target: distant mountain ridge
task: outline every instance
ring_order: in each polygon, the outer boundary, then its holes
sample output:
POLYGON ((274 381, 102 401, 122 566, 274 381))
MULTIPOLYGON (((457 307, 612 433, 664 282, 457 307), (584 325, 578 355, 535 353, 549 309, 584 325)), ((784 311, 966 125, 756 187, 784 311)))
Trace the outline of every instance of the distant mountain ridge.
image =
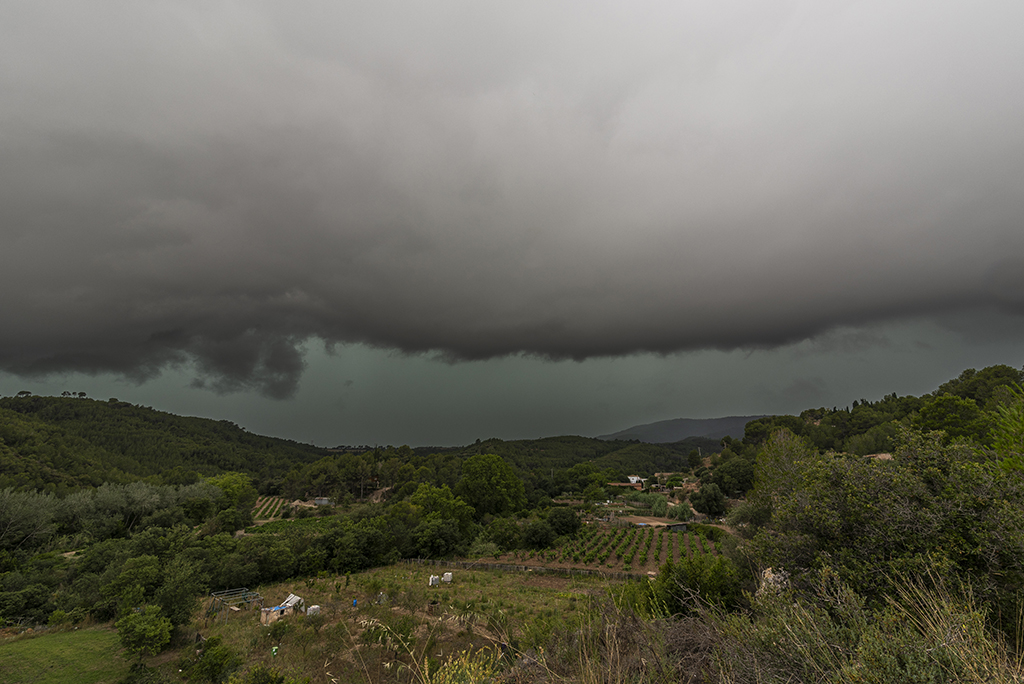
POLYGON ((596 437, 603 440, 637 440, 648 443, 672 443, 691 437, 702 437, 712 439, 720 439, 726 436, 742 439, 746 423, 766 416, 753 414, 752 416, 732 416, 709 419, 693 419, 683 418, 660 421, 631 427, 621 431, 596 437))

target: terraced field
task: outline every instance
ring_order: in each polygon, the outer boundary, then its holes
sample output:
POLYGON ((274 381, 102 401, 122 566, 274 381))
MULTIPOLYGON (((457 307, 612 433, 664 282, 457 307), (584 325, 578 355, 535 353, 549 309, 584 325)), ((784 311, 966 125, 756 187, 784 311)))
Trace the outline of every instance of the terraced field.
POLYGON ((252 510, 253 519, 259 521, 267 521, 281 518, 283 512, 288 503, 283 497, 267 497, 261 496, 257 500, 252 510))

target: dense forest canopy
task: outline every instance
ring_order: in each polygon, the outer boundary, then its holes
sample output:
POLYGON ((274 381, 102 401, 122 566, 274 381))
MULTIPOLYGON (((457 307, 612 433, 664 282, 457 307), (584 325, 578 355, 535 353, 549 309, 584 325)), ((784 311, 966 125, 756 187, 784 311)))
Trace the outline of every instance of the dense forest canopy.
POLYGON ((198 481, 200 477, 231 471, 246 472, 258 478, 278 477, 297 464, 311 462, 327 453, 322 449, 287 440, 255 435, 227 421, 178 416, 114 399, 101 401, 80 397, 19 396, 0 398, 0 485, 63 493, 82 486, 98 486, 106 482, 127 482, 144 479, 163 484, 186 484, 198 481))

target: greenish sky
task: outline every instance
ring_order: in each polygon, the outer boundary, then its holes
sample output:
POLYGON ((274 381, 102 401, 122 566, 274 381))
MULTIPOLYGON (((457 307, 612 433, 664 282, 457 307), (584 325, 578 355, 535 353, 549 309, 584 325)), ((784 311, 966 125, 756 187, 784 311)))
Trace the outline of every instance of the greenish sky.
POLYGON ((768 350, 630 356, 622 358, 553 362, 521 357, 474 362, 448 363, 422 355, 412 356, 355 346, 342 347, 329 356, 319 344, 309 345, 307 368, 294 398, 278 400, 247 392, 222 394, 192 387, 189 371, 169 372, 140 385, 110 376, 69 375, 38 382, 0 374, 0 393, 13 394, 23 389, 43 394, 85 390, 93 399, 112 397, 176 413, 231 420, 254 432, 324 445, 359 444, 459 445, 491 437, 510 439, 568 434, 599 435, 638 424, 679 417, 699 418, 768 413, 794 413, 814 406, 845 406, 858 399, 878 399, 891 392, 920 395, 969 368, 999 363, 1024 367, 1024 351, 1014 339, 965 340, 961 333, 926 323, 886 325, 866 332, 844 331, 819 340, 768 350))

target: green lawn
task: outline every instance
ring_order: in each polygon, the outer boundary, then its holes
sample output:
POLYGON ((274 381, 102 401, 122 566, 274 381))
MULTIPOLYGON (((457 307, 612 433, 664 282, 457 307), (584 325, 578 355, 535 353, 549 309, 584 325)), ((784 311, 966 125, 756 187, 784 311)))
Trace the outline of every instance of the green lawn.
POLYGON ((129 668, 129 663, 121 657, 116 632, 108 628, 89 628, 75 631, 48 633, 32 637, 22 637, 0 643, 0 680, 6 684, 114 684, 124 678, 129 668))

